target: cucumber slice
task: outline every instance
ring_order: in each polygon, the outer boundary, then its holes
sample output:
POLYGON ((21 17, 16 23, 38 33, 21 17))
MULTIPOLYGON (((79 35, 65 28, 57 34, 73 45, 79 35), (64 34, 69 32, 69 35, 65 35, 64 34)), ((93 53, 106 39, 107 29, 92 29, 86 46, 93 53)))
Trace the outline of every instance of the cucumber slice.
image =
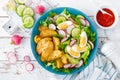
POLYGON ((55 21, 57 25, 67 20, 66 19, 64 16, 59 15, 57 19, 55 21))
POLYGON ((88 48, 89 48, 91 51, 92 47, 90 43, 87 43, 88 48))
POLYGON ((23 27, 26 28, 32 28, 34 23, 34 21, 33 17, 27 16, 29 17, 26 17, 23 21, 23 27))
POLYGON ((24 15, 22 18, 23 23, 24 21, 24 19, 28 17, 32 17, 29 15, 24 15))
POLYGON ((73 28, 71 32, 72 37, 76 37, 80 36, 81 31, 80 28, 76 28, 78 27, 74 28, 73 28))
POLYGON ((33 16, 34 14, 34 12, 32 8, 28 7, 24 9, 23 14, 24 15, 28 15, 33 16))
POLYGON ((19 0, 14 0, 15 2, 15 3, 19 4, 18 1, 19 0))
POLYGON ((19 16, 22 16, 23 12, 26 7, 25 5, 18 5, 17 10, 16 11, 19 16))
POLYGON ((17 0, 18 2, 18 4, 26 4, 24 3, 28 0, 17 0))

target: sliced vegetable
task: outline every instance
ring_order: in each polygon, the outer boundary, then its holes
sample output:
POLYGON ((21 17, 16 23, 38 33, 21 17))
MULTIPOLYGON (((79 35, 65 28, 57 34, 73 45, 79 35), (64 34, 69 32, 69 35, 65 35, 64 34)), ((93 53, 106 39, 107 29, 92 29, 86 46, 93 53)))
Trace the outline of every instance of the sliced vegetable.
POLYGON ((57 25, 67 20, 66 19, 64 16, 59 15, 56 20, 57 21, 55 21, 57 25))
POLYGON ((65 38, 61 39, 61 42, 65 42, 68 38, 69 37, 63 37, 65 38))
POLYGON ((22 17, 22 21, 24 21, 25 18, 30 17, 32 16, 28 15, 25 15, 22 17))
POLYGON ((26 55, 25 57, 24 55, 24 61, 29 62, 31 61, 30 56, 26 55))
POLYGON ((70 47, 72 47, 75 43, 76 45, 77 40, 75 39, 73 39, 70 43, 70 47))
POLYGON ((17 10, 18 11, 16 11, 19 16, 23 16, 23 12, 26 7, 25 5, 18 5, 17 10))
POLYGON ((16 56, 16 53, 11 51, 7 53, 7 58, 9 58, 13 56, 16 56))
POLYGON ((85 19, 80 18, 80 21, 83 26, 87 26, 85 25, 87 24, 85 19))
POLYGON ((76 65, 77 64, 72 64, 70 68, 74 68, 76 65))
POLYGON ((79 63, 80 64, 78 64, 74 67, 78 68, 81 67, 84 63, 83 59, 81 59, 79 63))
POLYGON ((17 3, 15 4, 18 4, 18 0, 13 0, 17 3))
POLYGON ((34 12, 32 8, 28 7, 26 7, 23 12, 23 15, 28 15, 33 16, 34 14, 34 12))
POLYGON ((86 21, 86 26, 88 26, 89 28, 90 24, 88 20, 84 20, 86 21))
POLYGON ((72 30, 74 27, 75 26, 71 25, 67 28, 67 33, 70 34, 72 30))
POLYGON ((90 40, 88 41, 91 46, 92 50, 94 47, 94 45, 90 40))
POLYGON ((28 0, 17 0, 17 3, 20 4, 26 4, 24 3, 28 0))
POLYGON ((18 59, 17 56, 13 55, 14 56, 8 57, 8 59, 9 63, 14 64, 16 63, 18 59))
POLYGON ((53 24, 49 24, 48 28, 49 26, 49 29, 56 30, 56 26, 53 24))
POLYGON ((71 65, 73 64, 66 64, 62 67, 66 68, 64 69, 71 68, 71 65))
POLYGON ((77 15, 77 18, 79 18, 82 19, 80 18, 85 19, 84 16, 80 15, 77 15))
POLYGON ((28 63, 25 65, 25 69, 29 72, 34 70, 34 65, 32 63, 28 63))
POLYGON ((29 16, 30 17, 26 17, 23 21, 23 24, 24 28, 29 28, 33 27, 34 21, 34 19, 33 18, 29 16))
POLYGON ((64 30, 58 30, 58 34, 63 35, 61 36, 66 36, 67 35, 64 30))
POLYGON ((81 32, 80 28, 73 28, 71 33, 72 37, 78 37, 79 36, 81 32))

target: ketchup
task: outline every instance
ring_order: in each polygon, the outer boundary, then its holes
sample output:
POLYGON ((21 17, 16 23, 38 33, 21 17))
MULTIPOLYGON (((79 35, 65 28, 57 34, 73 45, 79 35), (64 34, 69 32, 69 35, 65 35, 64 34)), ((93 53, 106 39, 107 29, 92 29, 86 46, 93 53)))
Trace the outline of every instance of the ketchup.
POLYGON ((96 18, 97 17, 97 21, 101 26, 108 27, 111 26, 114 22, 115 21, 115 17, 113 13, 110 9, 107 8, 103 8, 104 11, 106 11, 107 13, 109 13, 109 14, 102 13, 101 11, 98 11, 96 18), (109 15, 110 14, 110 15, 109 15))

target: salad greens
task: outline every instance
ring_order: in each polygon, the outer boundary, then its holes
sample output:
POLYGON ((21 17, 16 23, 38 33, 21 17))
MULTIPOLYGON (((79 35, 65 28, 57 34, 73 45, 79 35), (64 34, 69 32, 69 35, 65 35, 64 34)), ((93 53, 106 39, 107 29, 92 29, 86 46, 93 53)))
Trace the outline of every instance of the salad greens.
POLYGON ((63 51, 64 53, 64 59, 61 59, 61 62, 60 61, 59 65, 61 64, 62 66, 62 68, 58 68, 57 65, 56 60, 52 61, 46 63, 46 66, 52 66, 52 68, 58 71, 59 71, 59 70, 64 72, 69 73, 72 71, 70 70, 76 69, 79 64, 80 60, 83 60, 83 64, 82 66, 86 65, 88 60, 88 58, 92 49, 94 49, 90 46, 93 46, 96 40, 95 35, 96 37, 96 33, 91 30, 90 28, 91 26, 88 20, 83 16, 79 14, 80 15, 76 15, 71 13, 66 9, 65 9, 59 14, 58 14, 54 12, 50 12, 48 17, 46 17, 48 18, 42 21, 40 21, 40 25, 44 27, 46 27, 50 25, 50 24, 54 25, 49 27, 54 27, 56 28, 52 28, 57 32, 59 33, 52 36, 55 37, 56 37, 61 41, 59 45, 58 46, 59 50, 63 51), (88 42, 89 40, 91 43, 91 44, 88 42))

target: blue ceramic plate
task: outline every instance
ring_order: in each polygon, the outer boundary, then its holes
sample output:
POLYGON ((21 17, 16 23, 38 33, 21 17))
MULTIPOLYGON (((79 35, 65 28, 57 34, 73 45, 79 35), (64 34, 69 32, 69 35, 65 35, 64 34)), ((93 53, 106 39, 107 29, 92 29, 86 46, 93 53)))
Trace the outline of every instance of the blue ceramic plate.
POLYGON ((53 69, 52 68, 51 66, 47 67, 46 66, 40 59, 40 56, 37 54, 36 49, 36 45, 34 41, 34 39, 35 35, 39 34, 38 28, 40 24, 41 19, 42 20, 45 20, 49 14, 49 12, 52 12, 50 11, 54 12, 58 13, 58 14, 62 12, 65 8, 71 13, 77 15, 79 14, 84 16, 90 23, 90 27, 92 31, 96 33, 96 40, 94 48, 91 52, 89 57, 88 60, 88 64, 84 66, 79 68, 80 69, 74 69, 69 73, 72 74, 73 74, 81 71, 89 65, 90 63, 94 58, 97 50, 98 44, 98 36, 94 23, 92 21, 87 15, 80 11, 72 8, 66 7, 59 7, 61 8, 56 8, 49 11, 45 13, 38 19, 33 28, 31 36, 31 46, 32 52, 35 58, 40 65, 47 70, 53 73, 58 74, 69 74, 61 71, 57 71, 53 69))

